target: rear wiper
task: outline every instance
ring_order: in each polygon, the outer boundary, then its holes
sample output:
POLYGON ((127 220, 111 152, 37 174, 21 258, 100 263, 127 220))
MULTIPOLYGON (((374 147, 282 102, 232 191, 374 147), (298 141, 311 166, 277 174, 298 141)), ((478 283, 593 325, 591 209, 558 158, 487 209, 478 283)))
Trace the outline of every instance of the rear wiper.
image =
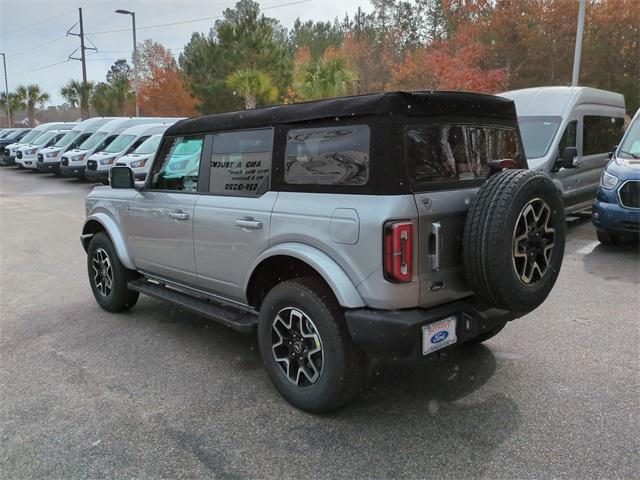
POLYGON ((618 153, 623 153, 628 155, 634 158, 635 159, 640 159, 640 156, 639 156, 636 154, 622 150, 619 150, 618 153))

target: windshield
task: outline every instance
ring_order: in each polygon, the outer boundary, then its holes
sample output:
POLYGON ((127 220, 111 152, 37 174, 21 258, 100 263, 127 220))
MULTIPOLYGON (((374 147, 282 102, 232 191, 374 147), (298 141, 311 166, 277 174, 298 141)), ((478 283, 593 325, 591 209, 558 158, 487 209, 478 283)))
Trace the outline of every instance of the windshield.
POLYGON ((79 150, 89 150, 97 146, 107 136, 107 132, 96 132, 78 147, 79 150))
POLYGON ((618 149, 617 156, 624 158, 640 158, 640 116, 635 118, 635 119, 629 127, 623 141, 618 149))
POLYGON ((560 116, 526 116, 522 117, 518 117, 522 140, 527 159, 539 158, 545 156, 549 150, 552 141, 562 120, 560 116))
POLYGON ((151 154, 156 152, 162 138, 162 135, 154 135, 142 143, 139 147, 135 149, 133 153, 138 154, 151 154))
POLYGON ((4 138, 8 137, 16 131, 14 130, 5 130, 0 134, 0 138, 4 138))
POLYGON ((40 136, 35 140, 31 143, 31 145, 38 146, 43 145, 47 142, 54 137, 57 132, 46 132, 40 136))
POLYGON ((68 145, 76 138, 81 134, 79 133, 81 132, 72 130, 68 132, 53 145, 56 147, 65 147, 68 145))
POLYGON ((117 153, 122 151, 127 148, 136 137, 136 135, 120 135, 103 151, 110 153, 117 153))
POLYGON ((43 132, 42 130, 31 130, 26 136, 22 138, 21 143, 28 143, 37 138, 44 133, 43 132))

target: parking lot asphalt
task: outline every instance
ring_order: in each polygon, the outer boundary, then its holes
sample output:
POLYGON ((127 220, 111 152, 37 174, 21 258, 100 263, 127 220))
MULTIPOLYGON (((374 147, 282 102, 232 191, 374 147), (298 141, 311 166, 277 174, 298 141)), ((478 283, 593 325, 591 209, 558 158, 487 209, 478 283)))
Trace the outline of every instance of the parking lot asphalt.
POLYGON ((508 325, 500 335, 478 347, 459 349, 415 363, 391 359, 379 360, 371 368, 371 381, 356 401, 331 415, 315 416, 293 409, 278 394, 262 369, 254 336, 240 334, 146 296, 129 313, 116 315, 102 311, 93 299, 86 276, 86 257, 78 239, 84 218, 84 197, 92 186, 77 181, 7 168, 0 168, 0 479, 142 478, 432 478, 543 479, 640 478, 640 263, 637 244, 609 247, 598 244, 589 219, 570 222, 567 249, 561 275, 548 300, 538 310, 508 325))

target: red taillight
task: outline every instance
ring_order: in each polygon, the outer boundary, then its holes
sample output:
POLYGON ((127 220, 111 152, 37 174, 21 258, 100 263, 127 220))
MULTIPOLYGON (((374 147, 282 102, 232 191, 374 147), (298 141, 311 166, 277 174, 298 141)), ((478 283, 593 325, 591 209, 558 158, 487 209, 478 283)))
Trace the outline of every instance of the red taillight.
POLYGON ((395 282, 410 282, 412 278, 412 257, 413 235, 413 226, 411 222, 407 221, 394 221, 385 223, 384 230, 384 274, 386 279, 395 282))

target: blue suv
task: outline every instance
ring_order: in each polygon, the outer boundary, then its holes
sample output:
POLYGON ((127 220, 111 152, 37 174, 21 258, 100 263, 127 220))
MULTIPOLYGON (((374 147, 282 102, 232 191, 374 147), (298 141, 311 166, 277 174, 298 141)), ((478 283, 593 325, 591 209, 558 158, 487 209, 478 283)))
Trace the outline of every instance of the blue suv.
POLYGON ((618 242, 622 236, 634 236, 637 240, 640 235, 640 109, 635 115, 624 136, 619 146, 615 147, 610 160, 602 174, 593 211, 592 221, 597 230, 598 241, 605 244, 618 242))

